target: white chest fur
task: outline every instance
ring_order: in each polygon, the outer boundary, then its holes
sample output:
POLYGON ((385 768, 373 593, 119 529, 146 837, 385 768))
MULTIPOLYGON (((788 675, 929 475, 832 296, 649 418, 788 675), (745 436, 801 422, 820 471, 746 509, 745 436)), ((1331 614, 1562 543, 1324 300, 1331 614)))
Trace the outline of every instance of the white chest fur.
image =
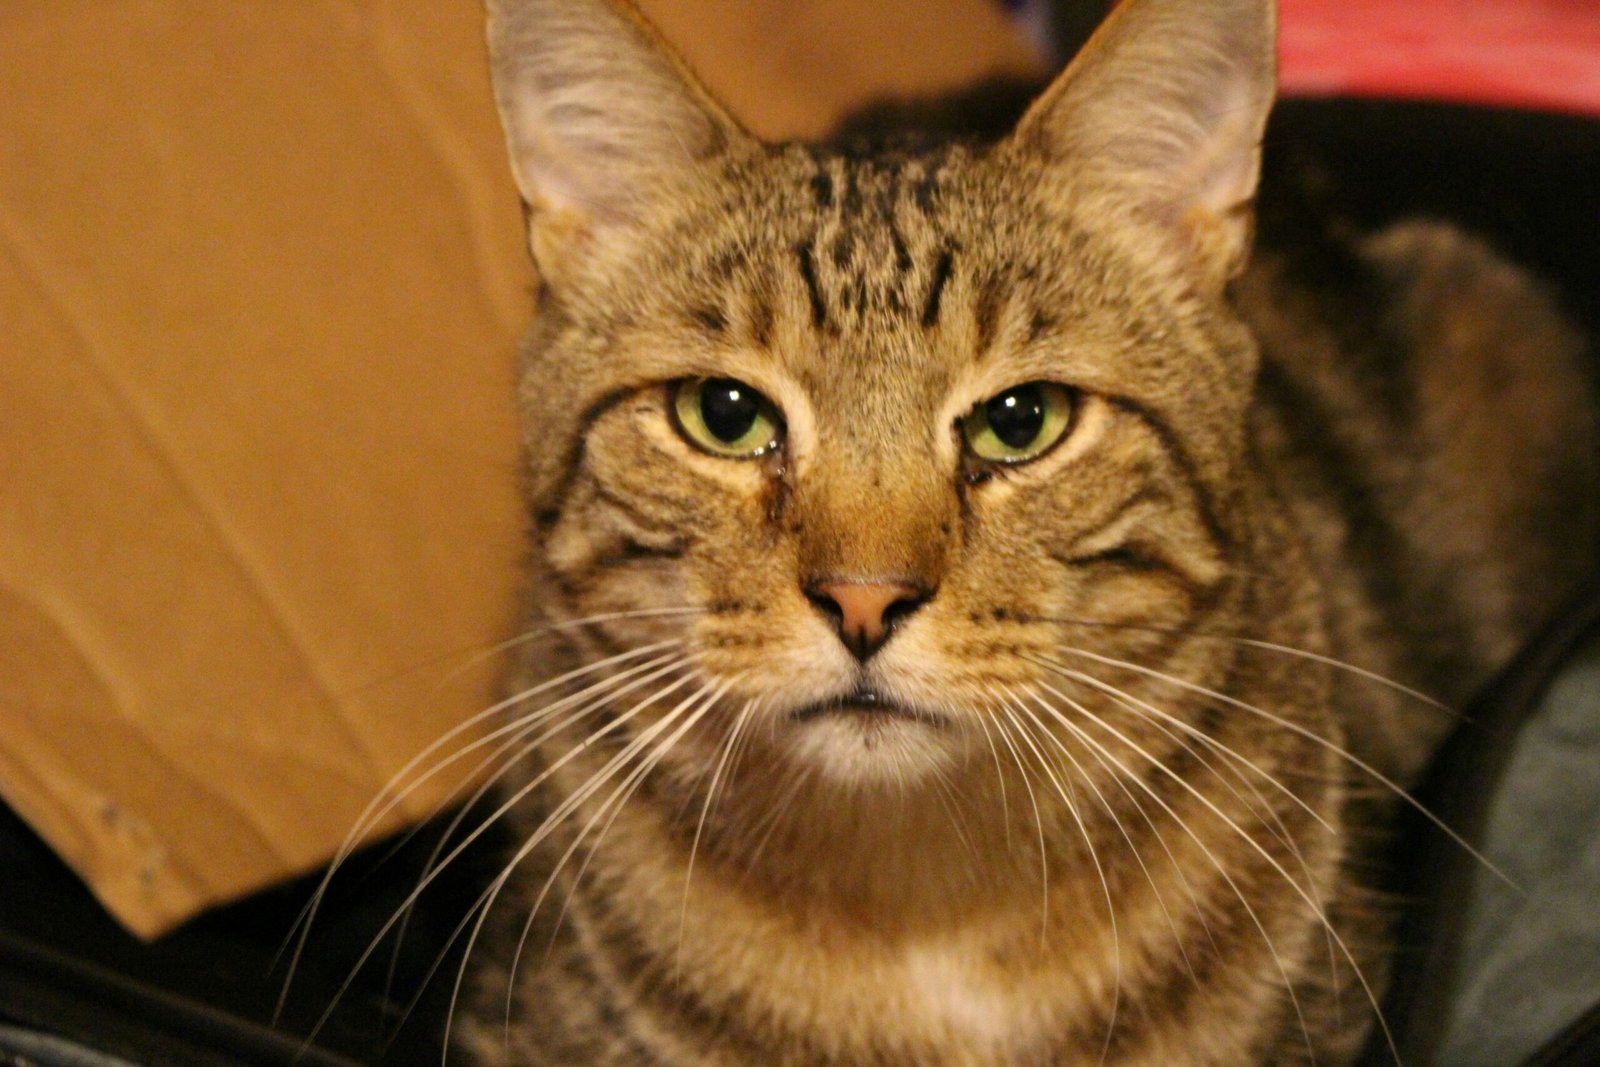
POLYGON ((1032 1033, 1037 1023, 1035 1015, 988 961, 986 955, 955 945, 920 945, 905 951, 897 969, 901 994, 910 1013, 922 1016, 929 1030, 943 1030, 962 1043, 997 1053, 1032 1033))

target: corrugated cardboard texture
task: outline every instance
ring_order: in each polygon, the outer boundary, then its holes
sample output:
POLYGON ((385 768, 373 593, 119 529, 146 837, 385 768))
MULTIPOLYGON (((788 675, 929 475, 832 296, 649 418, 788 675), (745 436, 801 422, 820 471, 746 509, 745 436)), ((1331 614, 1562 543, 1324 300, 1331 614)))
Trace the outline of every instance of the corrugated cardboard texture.
MULTIPOLYGON (((511 367, 532 284, 485 73, 480 7, 468 0, 413 5, 356 0, 240 5, 181 0, 16 0, 0 9, 0 793, 54 845, 130 929, 151 936, 209 905, 324 861, 368 802, 417 751, 494 698, 496 661, 473 656, 514 632, 521 537, 511 367)), ((955 84, 992 70, 1028 68, 1032 57, 985 1, 659 0, 646 5, 736 113, 765 135, 816 133, 841 109, 876 93, 955 84)), ((453 785, 447 775, 412 794, 386 828, 429 812, 453 785)))

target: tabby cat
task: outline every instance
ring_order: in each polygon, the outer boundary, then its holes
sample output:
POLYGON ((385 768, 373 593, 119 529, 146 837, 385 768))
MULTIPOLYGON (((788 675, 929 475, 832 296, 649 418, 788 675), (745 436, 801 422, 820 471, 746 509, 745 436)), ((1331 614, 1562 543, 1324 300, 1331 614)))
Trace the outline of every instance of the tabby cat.
POLYGON ((491 736, 508 762, 499 789, 518 841, 475 934, 469 994, 454 1018, 456 1050, 476 1065, 1145 1065, 1348 1063, 1378 1024, 1390 913, 1372 869, 1386 820, 1454 719, 1426 697, 1459 704, 1503 662, 1593 561, 1597 446, 1580 341, 1527 277, 1451 227, 1421 222, 1324 242, 1340 271, 1308 269, 1309 249, 1251 235, 1263 132, 1274 94, 1274 12, 1271 0, 1127 0, 1012 128, 990 141, 902 134, 842 145, 763 144, 714 103, 633 8, 603 0, 489 0, 493 78, 541 282, 521 372, 534 555, 528 620, 507 720, 491 736))

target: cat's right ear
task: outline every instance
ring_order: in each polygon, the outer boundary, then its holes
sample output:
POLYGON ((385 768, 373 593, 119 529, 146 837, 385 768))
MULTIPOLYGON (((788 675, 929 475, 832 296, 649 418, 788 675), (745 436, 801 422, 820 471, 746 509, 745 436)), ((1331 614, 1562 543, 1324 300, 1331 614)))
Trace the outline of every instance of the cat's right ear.
POLYGON ((531 250, 542 275, 557 279, 568 262, 599 242, 624 237, 650 210, 691 179, 697 167, 745 134, 710 97, 634 7, 623 0, 488 0, 488 39, 493 84, 516 182, 529 209, 531 250))

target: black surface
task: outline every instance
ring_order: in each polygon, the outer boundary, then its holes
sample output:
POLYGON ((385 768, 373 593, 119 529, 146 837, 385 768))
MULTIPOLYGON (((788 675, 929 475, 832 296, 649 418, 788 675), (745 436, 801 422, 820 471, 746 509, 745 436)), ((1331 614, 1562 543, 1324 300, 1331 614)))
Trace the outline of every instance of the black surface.
POLYGON ((460 858, 420 900, 390 978, 393 939, 385 941, 367 966, 352 974, 353 965, 414 886, 443 825, 438 819, 405 843, 389 842, 356 854, 333 884, 317 917, 280 1017, 274 1022, 297 918, 321 879, 320 872, 201 916, 166 937, 145 944, 119 928, 75 877, 14 814, 0 806, 0 1019, 62 1035, 154 1067, 209 1067, 301 1064, 305 1067, 351 1067, 358 1063, 401 1067, 439 1063, 446 1003, 461 955, 445 943, 493 873, 498 835, 460 858), (310 1046, 305 1041, 330 1003, 336 1007, 310 1046), (432 982, 422 982, 437 962, 432 982))
POLYGON ((1108 0, 1057 0, 1048 5, 1050 41, 1055 58, 1059 60, 1075 55, 1104 19, 1109 6, 1108 0))
POLYGON ((1505 256, 1526 266, 1551 285, 1563 305, 1593 336, 1600 335, 1600 120, 1584 116, 1438 104, 1373 100, 1289 100, 1281 102, 1268 127, 1264 152, 1263 197, 1270 205, 1274 189, 1291 184, 1305 185, 1304 171, 1318 174, 1322 207, 1361 228, 1373 228, 1411 215, 1450 220, 1482 237, 1505 256))

